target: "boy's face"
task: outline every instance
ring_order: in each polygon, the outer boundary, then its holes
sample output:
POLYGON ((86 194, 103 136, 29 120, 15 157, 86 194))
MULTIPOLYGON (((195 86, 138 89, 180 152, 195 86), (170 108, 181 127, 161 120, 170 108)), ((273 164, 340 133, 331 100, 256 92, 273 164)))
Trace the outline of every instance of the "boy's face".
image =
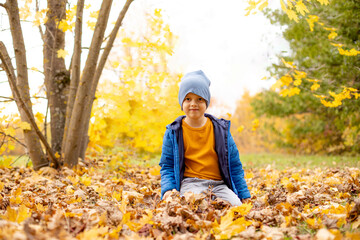
POLYGON ((183 111, 185 112, 186 116, 192 120, 199 120, 203 117, 206 110, 206 100, 201 97, 193 93, 188 93, 185 98, 182 105, 183 111))

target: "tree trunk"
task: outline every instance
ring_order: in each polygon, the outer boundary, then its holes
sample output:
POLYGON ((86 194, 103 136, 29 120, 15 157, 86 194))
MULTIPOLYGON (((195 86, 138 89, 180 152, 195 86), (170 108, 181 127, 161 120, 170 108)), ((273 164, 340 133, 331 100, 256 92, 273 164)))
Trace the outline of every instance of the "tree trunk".
POLYGON ((111 33, 108 41, 100 60, 97 68, 91 88, 90 92, 90 96, 94 96, 91 98, 89 98, 89 102, 85 105, 86 107, 84 119, 85 119, 84 127, 83 136, 81 140, 80 153, 79 157, 83 159, 85 158, 85 154, 86 150, 89 140, 88 132, 92 108, 98 83, 109 54, 112 48, 117 35, 118 31, 122 24, 122 22, 133 0, 127 0, 123 8, 118 17, 114 27, 111 33))
MULTIPOLYGON (((9 18, 10 28, 12 36, 15 55, 16 63, 17 75, 17 79, 14 70, 9 69, 8 77, 16 78, 16 84, 15 82, 17 88, 26 108, 30 110, 30 114, 32 114, 32 104, 30 98, 28 79, 27 67, 26 52, 24 43, 22 30, 20 22, 18 4, 16 0, 7 0, 5 4, 6 8, 9 18), (9 76, 9 72, 12 76, 9 76)), ((35 171, 49 164, 42 150, 40 142, 33 127, 31 130, 23 130, 25 142, 29 152, 30 157, 32 160, 35 171)), ((19 101, 17 101, 18 107, 22 121, 30 123, 29 117, 26 114, 23 108, 19 105, 19 101)), ((12 86, 12 90, 14 90, 14 86, 12 86)))
POLYGON ((78 0, 77 4, 77 8, 75 28, 75 32, 74 49, 71 64, 71 78, 69 95, 67 100, 66 119, 62 144, 62 149, 65 149, 65 145, 67 141, 67 136, 72 112, 75 100, 76 94, 80 80, 80 76, 81 70, 80 72, 81 62, 81 52, 82 30, 82 20, 83 16, 84 0, 78 0))
POLYGON ((85 121, 84 116, 86 116, 85 111, 86 104, 89 104, 89 99, 94 98, 90 94, 91 86, 93 81, 98 59, 99 54, 109 16, 112 0, 103 0, 99 13, 99 17, 95 27, 94 33, 90 47, 89 52, 77 92, 73 110, 71 116, 64 153, 65 165, 72 167, 77 165, 80 152, 81 139, 83 135, 85 121))
POLYGON ((47 14, 48 19, 45 25, 46 27, 44 38, 44 45, 43 49, 44 55, 44 67, 46 91, 50 109, 51 145, 54 152, 61 153, 61 147, 65 127, 66 105, 67 97, 70 81, 70 75, 66 68, 64 58, 58 58, 57 54, 58 50, 64 49, 65 45, 65 33, 60 29, 58 27, 59 21, 66 18, 66 0, 48 0, 47 5, 48 9, 47 14))

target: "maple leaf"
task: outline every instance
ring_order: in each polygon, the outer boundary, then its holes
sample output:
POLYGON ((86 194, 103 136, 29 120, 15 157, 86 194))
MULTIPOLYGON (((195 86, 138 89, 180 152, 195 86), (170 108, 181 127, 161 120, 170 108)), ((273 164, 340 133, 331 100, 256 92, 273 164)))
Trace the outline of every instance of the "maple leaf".
POLYGON ((226 215, 221 217, 221 221, 220 226, 215 220, 214 225, 214 232, 217 233, 216 238, 219 239, 228 239, 237 234, 238 234, 246 229, 246 227, 252 224, 250 221, 245 220, 244 216, 236 219, 237 220, 233 220, 235 216, 235 212, 243 213, 244 214, 248 212, 252 208, 252 204, 244 204, 240 206, 235 208, 229 209, 231 210, 226 213, 226 215))
POLYGON ((12 208, 9 206, 7 207, 6 214, 1 217, 5 219, 7 220, 19 223, 23 222, 26 219, 31 216, 31 210, 24 205, 22 204, 17 210, 12 208))
POLYGON ((65 58, 68 54, 68 52, 67 51, 63 49, 59 49, 57 52, 57 56, 58 58, 62 58, 65 59, 65 58))

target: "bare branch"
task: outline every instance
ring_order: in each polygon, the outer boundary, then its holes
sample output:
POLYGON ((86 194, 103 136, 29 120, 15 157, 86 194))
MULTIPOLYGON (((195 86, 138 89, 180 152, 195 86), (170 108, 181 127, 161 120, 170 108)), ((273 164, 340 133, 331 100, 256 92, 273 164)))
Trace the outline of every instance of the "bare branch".
POLYGON ((2 3, 0 3, 0 6, 6 9, 6 5, 2 3))
MULTIPOLYGON (((44 42, 45 42, 44 39, 44 34, 42 29, 40 25, 38 26, 41 37, 43 41, 44 42)), ((39 9, 39 4, 38 0, 36 0, 36 10, 38 13, 39 9)))
POLYGON ((59 164, 55 155, 50 146, 38 127, 33 116, 22 98, 16 83, 16 79, 13 67, 12 66, 10 58, 6 49, 5 45, 0 40, 0 58, 3 63, 3 65, 8 76, 9 83, 13 91, 14 96, 18 104, 24 111, 31 125, 49 153, 50 157, 51 160, 55 168, 59 168, 59 164))
POLYGON ((5 132, 0 132, 0 134, 4 136, 6 139, 6 137, 10 138, 18 143, 22 146, 26 148, 26 145, 16 138, 10 135, 3 133, 5 132))
POLYGON ((14 160, 10 165, 12 166, 14 164, 22 157, 28 154, 23 154, 21 155, 14 160))
POLYGON ((113 46, 113 44, 116 38, 118 31, 122 24, 123 18, 124 18, 127 11, 133 1, 134 0, 127 0, 123 8, 118 17, 114 27, 110 35, 109 34, 109 39, 107 43, 98 65, 96 69, 94 80, 92 86, 92 93, 94 90, 94 94, 95 93, 98 83, 109 54, 113 46))
POLYGON ((0 96, 0 98, 8 99, 9 100, 14 101, 16 99, 12 98, 3 96, 0 96))

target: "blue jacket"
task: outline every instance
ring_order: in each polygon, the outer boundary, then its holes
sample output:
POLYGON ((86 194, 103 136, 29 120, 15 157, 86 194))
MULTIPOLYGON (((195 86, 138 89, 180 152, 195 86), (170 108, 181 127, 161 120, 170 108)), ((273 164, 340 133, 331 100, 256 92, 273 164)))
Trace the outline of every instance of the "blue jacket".
MULTIPOLYGON (((206 117, 210 118, 214 126, 215 144, 215 149, 218 156, 220 172, 225 184, 237 194, 240 199, 251 198, 244 176, 244 171, 239 157, 239 153, 235 143, 230 133, 230 121, 223 119, 219 119, 209 114, 205 114, 206 117)), ((169 190, 175 189, 180 191, 180 186, 184 176, 185 165, 184 156, 184 148, 182 126, 182 119, 186 116, 180 116, 172 123, 168 125, 163 140, 162 153, 159 165, 161 166, 161 197, 169 190)))

